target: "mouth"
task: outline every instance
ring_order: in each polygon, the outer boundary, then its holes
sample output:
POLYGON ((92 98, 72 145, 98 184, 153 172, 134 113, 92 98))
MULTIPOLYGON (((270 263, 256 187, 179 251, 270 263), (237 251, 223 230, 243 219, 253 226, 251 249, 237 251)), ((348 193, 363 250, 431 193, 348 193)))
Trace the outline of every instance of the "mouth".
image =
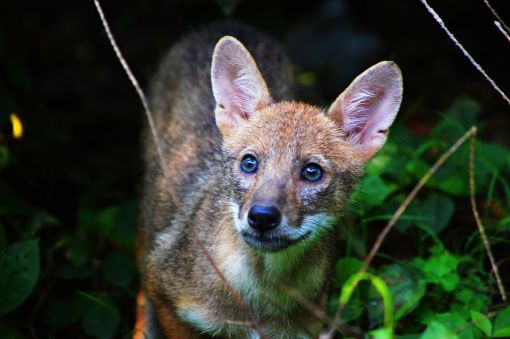
POLYGON ((302 241, 310 236, 311 231, 306 232, 295 239, 290 239, 284 236, 280 235, 248 232, 245 231, 241 233, 244 240, 247 244, 257 249, 266 251, 271 252, 276 252, 281 251, 285 249, 294 244, 298 243, 302 241))

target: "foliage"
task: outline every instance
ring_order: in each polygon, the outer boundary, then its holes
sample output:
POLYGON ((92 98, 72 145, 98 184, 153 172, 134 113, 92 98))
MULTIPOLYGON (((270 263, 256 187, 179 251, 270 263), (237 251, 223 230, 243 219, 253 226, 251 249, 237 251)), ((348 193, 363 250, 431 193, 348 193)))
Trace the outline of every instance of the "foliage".
MULTIPOLYGON (((395 332, 403 338, 482 338, 505 337, 510 330, 507 319, 510 307, 502 304, 486 259, 486 255, 470 210, 468 178, 469 148, 466 144, 445 164, 418 195, 396 226, 396 239, 387 240, 388 244, 378 253, 379 257, 369 273, 382 279, 390 292, 394 308, 395 332)), ((386 147, 368 166, 367 174, 353 198, 354 226, 345 230, 344 236, 347 240, 346 253, 337 263, 335 289, 342 287, 342 295, 355 278, 365 256, 371 239, 390 217, 405 195, 430 167, 431 163, 473 124, 482 107, 468 97, 461 97, 444 113, 428 139, 418 137, 402 126, 395 128, 386 147)), ((497 256, 506 254, 503 249, 509 244, 509 229, 505 220, 510 212, 510 198, 507 179, 510 175, 510 151, 496 145, 478 141, 476 148, 476 181, 478 208, 483 211, 485 227, 497 256)), ((361 284, 359 293, 353 295, 344 312, 344 319, 365 329, 382 328, 387 310, 386 302, 372 286, 361 284)), ((336 310, 338 303, 333 297, 330 310, 336 310)))
MULTIPOLYGON (((139 130, 140 121, 134 118, 125 135, 112 137, 112 130, 123 131, 129 117, 139 113, 138 103, 122 73, 112 73, 119 68, 104 39, 99 39, 98 18, 90 15, 90 26, 77 13, 93 10, 76 4, 77 11, 54 17, 55 7, 45 6, 55 20, 27 16, 29 11, 4 10, 21 15, 3 17, 4 26, 17 29, 0 30, 0 62, 2 78, 0 89, 0 282, 0 330, 2 338, 48 337, 53 338, 97 338, 130 337, 134 321, 134 301, 138 286, 133 253, 137 208, 133 182, 142 175, 123 175, 140 161, 132 133, 139 130), (26 136, 20 140, 10 139, 9 114, 19 111, 22 122, 28 119, 26 136), (38 59, 56 61, 60 67, 42 67, 34 72, 34 64, 44 63, 38 59), (126 88, 115 97, 99 97, 113 87, 126 88), (34 41, 50 52, 34 51, 25 45, 34 41), (59 184, 58 199, 38 199, 38 195, 52 195, 59 184), (127 150, 135 160, 126 165, 122 154, 127 150), (98 41, 96 46, 86 43, 86 39, 98 41), (26 29, 33 34, 15 34, 26 29), (36 54, 37 61, 29 60, 29 55, 36 54), (32 108, 32 117, 22 112, 32 108), (47 200, 56 201, 54 205, 41 203, 47 200), (50 187, 41 193, 40 184, 50 187), (40 19, 45 24, 34 30, 40 19), (40 83, 44 77, 54 81, 40 83), (75 58, 76 64, 64 63, 75 58)), ((352 212, 341 231, 342 257, 336 262, 330 313, 335 313, 344 289, 349 297, 341 319, 375 338, 390 338, 394 332, 400 338, 510 338, 510 306, 501 302, 469 207, 468 194, 468 147, 464 146, 436 173, 399 221, 365 277, 372 277, 355 289, 349 289, 374 239, 409 191, 444 151, 474 123, 483 129, 484 120, 478 118, 484 107, 471 99, 462 96, 447 110, 439 114, 439 122, 425 132, 405 120, 413 112, 410 106, 399 118, 402 124, 392 127, 388 144, 366 168, 367 174, 352 199, 352 212)), ((496 144, 480 141, 493 138, 488 128, 476 145, 476 176, 477 202, 496 257, 500 259, 505 286, 510 286, 508 258, 510 222, 510 151, 496 144)), ((348 77, 352 64, 342 64, 339 70, 323 64, 327 55, 335 56, 329 64, 338 64, 339 54, 372 40, 365 35, 340 35, 353 45, 339 44, 339 32, 356 33, 356 26, 327 26, 333 23, 350 23, 351 18, 331 16, 312 16, 311 2, 294 5, 308 21, 299 22, 288 39, 298 41, 294 49, 309 54, 320 67, 320 73, 307 65, 298 67, 298 77, 302 91, 311 98, 321 97, 310 86, 329 75, 324 93, 337 94, 340 76, 348 77)), ((129 60, 138 53, 138 67, 153 65, 174 32, 158 27, 160 49, 147 45, 148 38, 128 25, 154 7, 142 3, 137 7, 124 9, 114 28, 143 46, 129 51, 129 60)), ((269 22, 276 34, 290 24, 288 4, 274 2, 269 9, 256 2, 233 0, 215 0, 223 13, 229 14, 243 3, 252 6, 248 18, 269 22)), ((420 65, 412 70, 427 73, 421 58, 433 60, 433 67, 462 83, 465 77, 451 71, 456 68, 425 53, 422 43, 413 30, 413 46, 407 37, 406 48, 420 57, 420 65)), ((194 25, 187 20, 197 13, 195 3, 182 5, 187 15, 172 9, 176 2, 169 2, 170 10, 161 9, 155 12, 173 15, 152 22, 175 22, 185 30, 194 25)), ((397 19, 389 21, 379 10, 365 10, 384 3, 370 2, 362 11, 370 14, 378 31, 386 30, 395 35, 394 30, 408 25, 397 19)), ((358 66, 375 55, 354 48, 356 57, 344 58, 358 66)), ((346 9, 327 0, 323 13, 343 13, 346 9)), ((431 96, 453 83, 427 79, 437 87, 431 96)), ((426 74, 406 78, 406 85, 414 81, 421 85, 426 74)), ((414 21, 411 11, 391 9, 414 21)), ((455 16, 465 7, 453 2, 455 16)), ((498 51, 502 61, 500 67, 508 65, 503 51, 498 51)), ((199 16, 195 23, 212 19, 199 16)), ((486 52, 487 44, 482 44, 480 52, 486 52)), ((441 54, 448 52, 438 46, 441 54)))

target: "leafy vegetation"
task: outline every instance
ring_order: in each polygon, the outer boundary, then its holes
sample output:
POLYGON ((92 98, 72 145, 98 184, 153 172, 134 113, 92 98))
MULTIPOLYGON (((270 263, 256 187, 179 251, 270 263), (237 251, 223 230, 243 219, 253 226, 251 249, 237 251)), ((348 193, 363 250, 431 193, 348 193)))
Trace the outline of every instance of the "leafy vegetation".
MULTIPOLYGON (((135 180, 141 178, 136 136, 139 126, 139 104, 104 39, 97 19, 91 5, 84 2, 61 8, 61 4, 45 4, 40 17, 25 10, 21 1, 8 4, 21 9, 0 11, 4 31, 0 29, 0 77, 0 129, 0 338, 107 338, 132 336, 138 283, 133 252, 137 211, 135 180), (20 120, 27 125, 26 135, 15 138, 10 113, 19 111, 20 120), (27 46, 38 40, 37 54, 27 46), (49 61, 58 63, 58 67, 43 65, 49 61)), ((493 129, 505 134, 505 124, 485 128, 487 114, 498 109, 484 90, 485 85, 461 85, 470 79, 465 68, 455 64, 457 50, 447 50, 430 32, 430 22, 424 23, 421 30, 411 24, 418 18, 413 3, 400 2, 396 11, 392 2, 352 1, 350 7, 367 15, 362 26, 387 35, 399 58, 408 63, 415 74, 406 74, 406 92, 411 88, 404 104, 425 108, 404 107, 383 151, 366 168, 367 175, 352 198, 352 209, 339 232, 341 258, 337 261, 329 310, 332 317, 341 301, 347 302, 341 320, 375 338, 389 338, 393 333, 399 338, 510 338, 510 305, 502 302, 469 206, 468 145, 461 147, 430 180, 398 222, 366 274, 357 275, 375 238, 410 190, 437 158, 472 125, 477 125, 482 132, 476 146, 476 201, 506 287, 510 287, 510 151, 491 141, 493 129), (483 105, 467 97, 460 97, 446 110, 434 116, 429 107, 441 107, 459 93, 448 86, 476 95, 483 105), (427 128, 413 126, 408 116, 421 115, 427 128), (419 95, 430 89, 424 96, 441 99, 427 106, 419 95), (357 288, 350 288, 356 280, 362 281, 357 288), (412 26, 412 40, 406 37, 412 26)), ((382 53, 376 47, 382 42, 360 30, 344 2, 329 1, 324 4, 294 1, 300 20, 291 15, 286 2, 273 2, 269 10, 257 2, 244 1, 245 9, 237 17, 263 27, 283 39, 283 31, 290 32, 287 42, 297 59, 314 61, 297 67, 302 95, 314 100, 338 94, 339 78, 360 65, 349 63, 368 54, 371 62, 382 53), (356 58, 343 54, 344 50, 354 50, 356 58), (324 86, 318 95, 312 85, 324 86), (374 49, 356 49, 365 44, 374 49)), ((136 71, 155 63, 170 41, 193 25, 222 17, 210 2, 149 2, 113 4, 120 13, 114 31, 124 33, 125 46, 135 46, 128 53, 136 71), (134 21, 144 32, 133 30, 134 21), (204 9, 197 14, 196 3, 204 9)), ((475 31, 489 28, 482 11, 469 12, 469 3, 451 1, 440 4, 459 18, 464 18, 475 31)), ((496 70, 508 65, 505 48, 490 52, 485 40, 478 48, 479 55, 490 54, 496 70)), ((241 0, 215 0, 225 14, 232 13, 241 0)))
MULTIPOLYGON (((465 145, 448 161, 417 196, 396 226, 397 238, 388 241, 387 248, 380 252, 378 264, 369 271, 384 281, 391 295, 394 309, 395 332, 405 338, 492 338, 508 336, 510 329, 503 321, 510 311, 510 307, 502 303, 479 235, 469 207, 469 183, 468 179, 469 147, 465 145)), ((455 101, 432 132, 432 138, 428 139, 415 137, 402 126, 395 128, 385 149, 368 165, 367 174, 353 198, 355 219, 345 235, 348 244, 344 256, 337 263, 336 289, 343 287, 342 295, 350 286, 349 276, 358 272, 367 253, 366 247, 377 233, 377 224, 389 219, 412 186, 426 173, 432 162, 472 125, 481 109, 477 103, 465 96, 455 101)), ((509 227, 507 219, 510 212, 509 178, 510 172, 510 151, 493 144, 478 142, 476 148, 476 180, 479 208, 483 210, 485 226, 497 255, 508 256, 503 249, 509 245, 509 227)), ((380 297, 380 290, 368 285, 362 285, 346 306, 344 319, 359 324, 363 329, 381 327, 388 308, 386 299, 380 297)), ((331 309, 335 311, 342 296, 337 296, 331 299, 331 309)))
MULTIPOLYGON (((357 275, 369 246, 385 221, 389 219, 406 194, 428 169, 431 163, 451 145, 475 120, 482 107, 470 99, 463 96, 453 103, 433 130, 431 138, 419 137, 400 124, 395 127, 386 147, 367 167, 367 174, 352 198, 352 211, 346 227, 340 230, 343 239, 338 245, 346 249, 336 264, 336 276, 330 309, 333 314, 341 300, 347 303, 342 319, 367 331, 375 338, 389 338, 393 330, 400 338, 502 338, 510 335, 510 306, 501 303, 484 249, 470 211, 468 197, 468 146, 463 146, 426 185, 397 224, 393 239, 388 239, 368 273, 357 275), (350 288, 354 279, 367 281, 355 289, 350 288)), ((111 206, 99 206, 97 201, 110 190, 108 181, 100 181, 82 193, 74 228, 66 228, 56 218, 12 195, 8 183, 2 183, 0 193, 0 214, 5 221, 1 225, 0 287, 4 292, 0 297, 0 327, 6 338, 25 337, 29 332, 17 319, 28 320, 34 331, 56 337, 78 331, 95 338, 110 338, 116 335, 129 335, 133 321, 135 295, 137 282, 133 254, 137 208, 134 200, 111 206), (60 294, 58 288, 69 284, 75 287, 60 294), (35 313, 40 319, 31 318, 35 313), (23 224, 31 227, 16 227, 23 224)), ((510 217, 510 152, 499 146, 478 141, 476 149, 476 181, 479 207, 483 212, 483 219, 497 258, 505 258, 505 247, 509 245, 510 217)), ((2 146, 2 169, 14 165, 9 150, 2 146)), ((503 278, 508 285, 508 275, 503 278)))

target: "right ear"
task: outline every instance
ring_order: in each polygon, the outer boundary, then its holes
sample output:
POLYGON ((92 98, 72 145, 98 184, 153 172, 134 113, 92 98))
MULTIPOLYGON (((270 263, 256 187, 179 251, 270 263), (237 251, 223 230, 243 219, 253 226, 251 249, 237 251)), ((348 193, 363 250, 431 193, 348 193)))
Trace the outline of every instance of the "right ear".
POLYGON ((239 126, 243 121, 249 119, 252 114, 257 110, 271 103, 272 100, 265 82, 261 75, 253 58, 244 46, 236 39, 229 36, 224 36, 217 44, 214 50, 211 69, 211 75, 212 89, 216 104, 215 111, 215 115, 216 123, 221 133, 224 137, 230 135, 235 127, 239 126))

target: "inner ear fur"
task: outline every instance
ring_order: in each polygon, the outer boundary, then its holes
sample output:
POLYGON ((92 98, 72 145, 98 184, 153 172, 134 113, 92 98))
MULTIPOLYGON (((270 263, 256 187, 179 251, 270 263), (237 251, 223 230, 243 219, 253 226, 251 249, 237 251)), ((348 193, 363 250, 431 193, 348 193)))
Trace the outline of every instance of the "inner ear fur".
POLYGON ((224 36, 217 44, 214 50, 213 54, 211 70, 211 79, 213 95, 216 103, 215 112, 216 123, 223 136, 230 135, 234 129, 248 119, 255 111, 264 107, 272 102, 267 86, 253 58, 246 48, 236 38, 229 36, 224 36))
POLYGON ((345 91, 340 94, 330 107, 327 113, 341 128, 346 135, 348 140, 361 154, 363 158, 367 160, 372 157, 379 151, 386 141, 389 128, 395 119, 402 99, 403 85, 401 71, 395 63, 388 61, 383 61, 371 67, 355 78, 345 91))

